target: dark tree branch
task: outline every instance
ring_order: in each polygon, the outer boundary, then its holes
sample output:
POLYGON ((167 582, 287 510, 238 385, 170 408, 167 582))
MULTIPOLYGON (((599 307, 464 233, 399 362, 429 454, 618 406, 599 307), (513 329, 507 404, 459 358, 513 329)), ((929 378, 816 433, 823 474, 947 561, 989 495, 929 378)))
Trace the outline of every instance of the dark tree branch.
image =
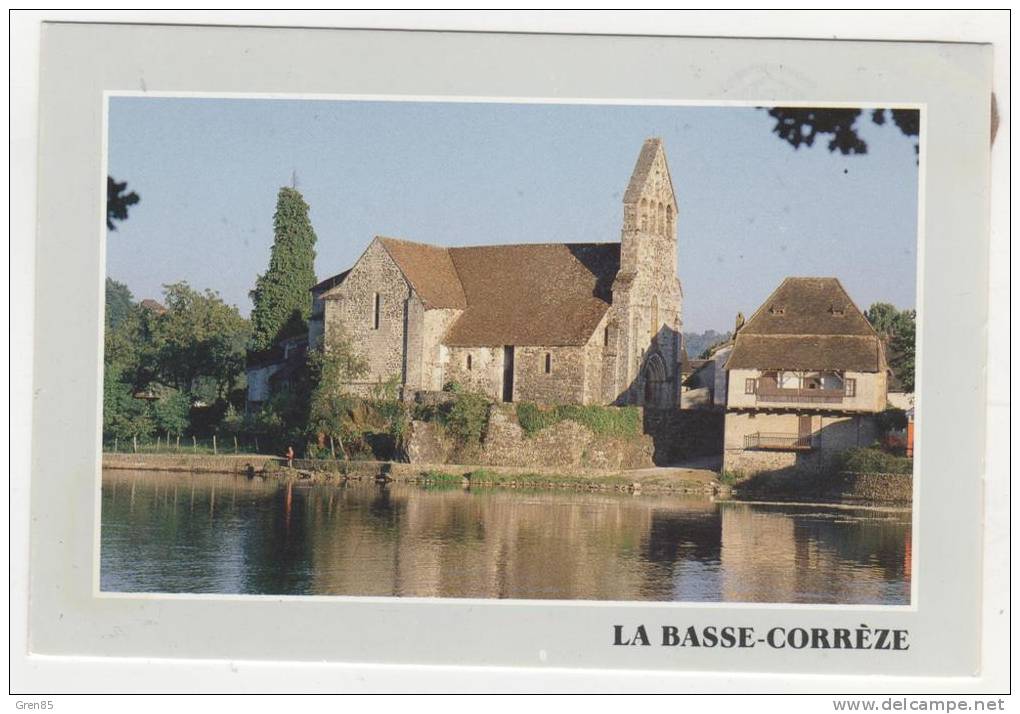
MULTIPOLYGON (((844 155, 868 153, 867 143, 858 135, 856 124, 862 113, 861 109, 839 108, 819 108, 775 107, 767 111, 776 121, 773 132, 796 149, 802 145, 813 146, 815 139, 820 135, 831 137, 827 145, 830 152, 837 151, 844 155)), ((911 109, 894 109, 889 112, 893 122, 905 136, 916 137, 919 133, 919 111, 911 109)), ((878 126, 886 125, 887 109, 876 109, 871 112, 871 120, 878 126)), ((915 142, 915 153, 919 148, 915 142)))
POLYGON ((107 193, 107 217, 106 221, 108 230, 117 230, 114 221, 122 221, 128 219, 128 208, 140 202, 140 196, 135 192, 124 193, 127 187, 127 182, 118 183, 112 177, 108 176, 107 193))

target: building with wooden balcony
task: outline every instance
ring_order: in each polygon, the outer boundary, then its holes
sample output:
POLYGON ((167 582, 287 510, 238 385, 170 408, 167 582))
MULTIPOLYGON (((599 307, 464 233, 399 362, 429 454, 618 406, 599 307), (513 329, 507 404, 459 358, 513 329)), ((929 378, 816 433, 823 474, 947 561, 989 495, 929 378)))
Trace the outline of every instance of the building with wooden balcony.
POLYGON ((856 446, 870 445, 878 436, 876 415, 887 406, 888 369, 882 340, 836 278, 787 278, 737 332, 726 365, 726 402, 724 470, 747 474, 789 468, 821 468, 834 453, 856 446))

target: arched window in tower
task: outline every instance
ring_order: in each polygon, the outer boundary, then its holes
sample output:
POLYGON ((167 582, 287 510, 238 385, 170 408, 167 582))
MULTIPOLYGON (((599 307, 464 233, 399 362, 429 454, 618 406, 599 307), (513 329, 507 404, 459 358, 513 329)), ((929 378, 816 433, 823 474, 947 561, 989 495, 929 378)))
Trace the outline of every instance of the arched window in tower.
POLYGON ((648 203, 646 198, 642 198, 640 205, 640 226, 641 230, 648 230, 648 203))
POLYGON ((666 231, 667 235, 672 235, 674 231, 674 220, 673 209, 671 205, 667 204, 666 209, 666 231))
POLYGON ((649 336, 650 340, 654 341, 658 332, 659 326, 659 309, 657 296, 653 296, 651 306, 650 323, 649 336))
POLYGON ((381 297, 379 293, 373 293, 373 329, 377 330, 380 328, 381 316, 381 297))
POLYGON ((656 220, 656 232, 660 234, 664 233, 665 227, 665 215, 664 206, 661 202, 657 203, 656 220))

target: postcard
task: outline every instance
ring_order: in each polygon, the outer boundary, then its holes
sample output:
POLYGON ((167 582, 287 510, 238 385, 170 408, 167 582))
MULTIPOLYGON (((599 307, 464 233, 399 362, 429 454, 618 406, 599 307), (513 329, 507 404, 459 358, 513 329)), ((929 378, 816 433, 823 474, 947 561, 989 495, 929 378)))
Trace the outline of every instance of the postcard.
POLYGON ((984 386, 982 364, 987 271, 990 51, 983 45, 401 33, 247 28, 51 24, 44 29, 38 251, 48 257, 38 280, 35 434, 64 434, 60 451, 37 436, 32 477, 31 651, 46 654, 690 671, 970 676, 978 671, 984 386))

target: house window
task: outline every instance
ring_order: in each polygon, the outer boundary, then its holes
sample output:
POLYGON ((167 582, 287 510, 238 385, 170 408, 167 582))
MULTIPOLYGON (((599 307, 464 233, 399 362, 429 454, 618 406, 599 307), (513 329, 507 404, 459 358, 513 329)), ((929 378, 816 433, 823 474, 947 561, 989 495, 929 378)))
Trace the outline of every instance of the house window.
POLYGON ((756 392, 757 380, 754 378, 745 378, 745 394, 755 394, 756 392))
POLYGON ((544 370, 546 374, 551 374, 551 354, 546 352, 544 360, 544 370))
POLYGON ((381 316, 381 297, 379 293, 374 293, 373 300, 373 329, 379 329, 381 316))
POLYGON ((845 381, 845 397, 856 397, 856 378, 846 378, 845 381))
POLYGON ((469 353, 466 358, 466 369, 469 371, 473 370, 472 369, 472 357, 469 353))

